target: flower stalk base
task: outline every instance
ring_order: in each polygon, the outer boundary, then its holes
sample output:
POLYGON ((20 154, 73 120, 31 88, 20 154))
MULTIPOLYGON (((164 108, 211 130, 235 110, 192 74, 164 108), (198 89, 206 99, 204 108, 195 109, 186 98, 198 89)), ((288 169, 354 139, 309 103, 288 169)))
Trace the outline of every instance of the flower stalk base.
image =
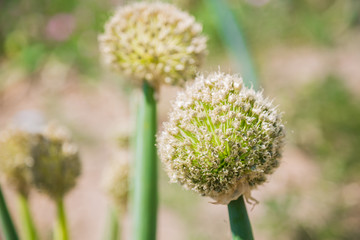
POLYGON ((22 227, 22 239, 27 240, 38 240, 36 229, 32 218, 27 197, 22 195, 23 194, 19 194, 18 197, 18 201, 21 219, 22 227))
POLYGON ((68 232, 67 223, 64 206, 64 203, 62 199, 61 199, 57 201, 57 220, 54 233, 55 236, 54 237, 55 240, 69 240, 68 232))
POLYGON ((251 225, 249 219, 246 208, 243 196, 240 196, 237 200, 231 201, 228 205, 228 210, 229 214, 230 224, 232 235, 232 239, 235 240, 251 240, 255 239, 253 237, 251 225))

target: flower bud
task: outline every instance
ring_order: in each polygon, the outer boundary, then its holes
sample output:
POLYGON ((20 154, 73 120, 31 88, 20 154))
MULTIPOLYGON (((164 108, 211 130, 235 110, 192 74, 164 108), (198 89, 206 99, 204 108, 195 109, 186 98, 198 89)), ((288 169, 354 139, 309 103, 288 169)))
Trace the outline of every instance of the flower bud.
POLYGON ((77 146, 70 141, 69 136, 63 128, 57 127, 54 125, 49 125, 45 130, 43 134, 37 134, 37 144, 32 149, 32 154, 34 162, 31 168, 34 183, 37 188, 45 193, 55 200, 58 200, 64 197, 66 193, 72 189, 75 186, 77 178, 80 174, 81 170, 81 165, 77 146))
POLYGON ((114 161, 105 172, 104 177, 104 187, 108 195, 112 201, 115 206, 121 211, 125 211, 126 210, 129 191, 129 164, 126 162, 114 161))
POLYGON ((29 170, 29 167, 32 163, 31 148, 34 138, 32 134, 16 129, 10 128, 0 133, 0 170, 6 179, 16 190, 18 192, 24 196, 28 195, 30 188, 31 178, 29 170))

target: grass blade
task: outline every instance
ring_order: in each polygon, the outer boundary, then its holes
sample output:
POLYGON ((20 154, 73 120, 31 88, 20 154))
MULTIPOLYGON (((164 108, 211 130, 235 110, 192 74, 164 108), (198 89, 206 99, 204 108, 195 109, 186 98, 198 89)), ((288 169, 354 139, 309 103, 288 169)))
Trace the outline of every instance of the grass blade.
POLYGON ((253 86, 255 89, 258 88, 258 83, 256 73, 254 68, 252 59, 246 43, 240 23, 236 19, 233 13, 225 0, 209 0, 208 3, 211 6, 213 11, 219 25, 218 28, 221 32, 221 36, 225 44, 238 62, 240 71, 243 78, 245 84, 249 87, 253 86))
POLYGON ((19 239, 15 228, 8 210, 0 185, 0 219, 1 229, 5 240, 17 240, 19 239))

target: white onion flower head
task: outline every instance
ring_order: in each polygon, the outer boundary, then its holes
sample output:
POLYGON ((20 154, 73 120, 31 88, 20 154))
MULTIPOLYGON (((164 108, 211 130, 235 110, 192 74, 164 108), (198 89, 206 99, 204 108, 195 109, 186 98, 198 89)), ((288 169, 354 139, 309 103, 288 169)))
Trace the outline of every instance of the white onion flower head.
POLYGON ((262 96, 262 92, 257 92, 244 86, 241 77, 217 72, 206 77, 198 76, 193 85, 188 85, 185 91, 181 92, 173 104, 173 108, 169 116, 169 121, 164 124, 164 130, 158 137, 158 143, 159 155, 172 182, 178 182, 188 189, 194 190, 202 195, 212 197, 218 204, 226 204, 243 194, 247 199, 251 199, 250 191, 266 181, 267 177, 279 165, 285 133, 280 114, 270 101, 262 96))
POLYGON ((34 183, 37 188, 45 193, 55 200, 61 199, 76 185, 76 181, 81 172, 81 164, 77 146, 72 142, 69 135, 65 129, 50 123, 42 133, 37 135, 37 144, 32 148, 33 164, 31 168, 34 183))
POLYGON ((157 88, 160 84, 183 85, 187 79, 192 79, 195 75, 197 70, 206 54, 206 37, 201 35, 202 27, 199 23, 195 22, 194 17, 170 4, 161 2, 149 3, 133 3, 133 4, 119 8, 111 19, 106 23, 104 33, 99 36, 100 49, 105 63, 109 65, 114 69, 132 78, 135 82, 140 83, 144 80, 149 82, 153 87, 157 88))

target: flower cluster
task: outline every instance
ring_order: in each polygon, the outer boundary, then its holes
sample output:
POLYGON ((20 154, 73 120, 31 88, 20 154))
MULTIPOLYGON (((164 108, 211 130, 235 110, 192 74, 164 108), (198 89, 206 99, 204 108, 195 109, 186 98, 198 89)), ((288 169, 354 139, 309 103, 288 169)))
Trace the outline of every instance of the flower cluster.
POLYGON ((129 166, 128 162, 114 161, 110 166, 105 173, 104 178, 104 187, 108 195, 111 199, 115 206, 121 211, 125 211, 126 209, 129 191, 129 166))
POLYGON ((173 105, 173 109, 169 116, 170 120, 164 124, 164 130, 158 138, 159 155, 166 168, 172 182, 177 182, 203 195, 211 197, 221 204, 226 204, 242 195, 249 196, 250 190, 265 182, 267 177, 279 164, 285 132, 279 113, 269 100, 264 98, 261 93, 244 87, 242 79, 238 76, 219 73, 212 74, 207 77, 201 76, 197 77, 194 84, 187 87, 185 91, 179 94, 173 105))
POLYGON ((202 27, 200 24, 196 23, 193 17, 186 13, 181 11, 174 6, 169 4, 157 2, 158 3, 136 3, 118 9, 115 14, 106 25, 104 33, 99 38, 100 46, 100 50, 104 58, 104 61, 115 69, 131 77, 139 83, 144 80, 148 81, 152 86, 156 88, 162 83, 174 85, 181 85, 187 80, 194 77, 197 68, 200 64, 206 52, 206 38, 201 35, 202 27))
POLYGON ((1 132, 0 137, 0 168, 1 172, 9 183, 16 189, 16 191, 25 196, 27 196, 29 192, 31 179, 29 172, 29 168, 32 164, 33 160, 31 156, 31 145, 33 136, 23 131, 14 128, 10 128, 1 132))
POLYGON ((34 183, 37 188, 49 195, 52 199, 56 200, 60 199, 70 190, 75 186, 77 177, 80 175, 81 169, 81 165, 77 147, 70 141, 69 134, 67 134, 66 130, 55 125, 49 125, 44 132, 44 134, 37 134, 37 144, 32 148, 33 164, 31 168, 34 183))

